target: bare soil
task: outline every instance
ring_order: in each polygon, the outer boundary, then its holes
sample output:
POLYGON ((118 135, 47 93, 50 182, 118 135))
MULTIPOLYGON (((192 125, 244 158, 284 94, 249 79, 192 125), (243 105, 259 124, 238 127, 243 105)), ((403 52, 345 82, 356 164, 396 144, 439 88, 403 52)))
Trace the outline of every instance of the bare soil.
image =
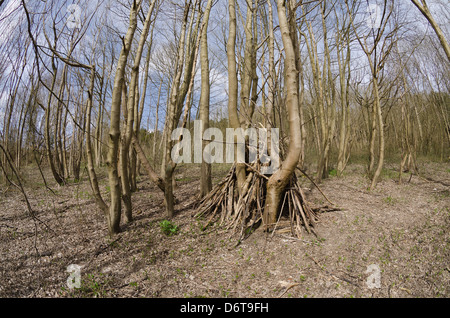
MULTIPOLYGON (((26 206, 24 196, 13 187, 0 190, 0 297, 235 297, 239 298, 294 297, 394 297, 450 297, 450 163, 421 163, 421 176, 404 174, 402 183, 398 184, 398 166, 386 165, 380 182, 375 190, 367 191, 368 180, 364 175, 364 167, 354 164, 349 166, 344 176, 327 178, 319 187, 340 210, 322 213, 317 227, 318 237, 305 233, 301 240, 282 230, 283 218, 275 234, 257 231, 239 244, 235 237, 217 227, 212 227, 202 230, 202 222, 193 218, 199 185, 199 169, 195 166, 180 167, 177 171, 177 215, 170 221, 178 227, 178 233, 169 236, 163 233, 159 223, 165 219, 162 193, 142 175, 139 179, 138 191, 133 194, 134 222, 122 226, 122 233, 109 239, 105 219, 96 206, 85 174, 80 182, 60 187, 48 182, 54 193, 47 189, 35 168, 23 169, 26 192, 36 218, 31 218, 26 206), (67 269, 70 264, 81 265, 81 288, 69 289, 67 282, 70 274, 67 269)), ((301 178, 309 201, 314 206, 330 205, 319 192, 306 178, 301 178)), ((107 178, 104 172, 99 174, 104 197, 108 198, 107 178)), ((214 167, 215 183, 227 173, 226 167, 214 167)))

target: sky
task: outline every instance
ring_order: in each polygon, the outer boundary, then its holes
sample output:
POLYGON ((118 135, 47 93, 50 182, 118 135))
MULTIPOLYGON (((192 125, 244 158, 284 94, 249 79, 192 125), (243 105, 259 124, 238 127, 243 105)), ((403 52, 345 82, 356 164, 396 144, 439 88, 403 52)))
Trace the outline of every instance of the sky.
MULTIPOLYGON (((63 29, 63 25, 70 21, 71 12, 67 10, 72 4, 76 4, 81 10, 73 12, 79 14, 82 22, 86 17, 90 17, 97 4, 101 5, 90 22, 90 28, 77 47, 73 55, 84 62, 83 47, 87 47, 94 43, 96 25, 106 20, 104 30, 114 30, 108 33, 111 37, 103 40, 112 42, 117 55, 120 51, 119 34, 125 34, 128 23, 128 11, 116 1, 110 0, 95 1, 83 0, 68 1, 58 0, 46 0, 47 4, 53 4, 46 17, 48 28, 52 17, 56 17, 57 27, 64 31, 62 38, 66 41, 60 41, 58 48, 63 51, 67 49, 67 41, 71 33, 67 28, 63 29)), ((219 113, 226 115, 226 105, 228 81, 226 67, 226 57, 224 47, 224 39, 227 35, 227 23, 228 15, 226 11, 227 5, 226 0, 217 0, 212 10, 208 36, 211 67, 211 96, 212 114, 219 113)), ((181 1, 176 1, 171 4, 164 3, 159 14, 154 34, 155 45, 153 49, 150 73, 151 79, 148 87, 145 111, 142 124, 150 123, 149 130, 154 126, 154 112, 159 84, 159 79, 163 74, 157 69, 161 67, 160 61, 153 59, 158 53, 166 58, 166 64, 171 65, 169 57, 164 55, 164 46, 173 41, 173 18, 181 19, 182 11, 176 4, 185 3, 181 1)), ((14 36, 27 35, 24 26, 25 21, 23 10, 19 7, 21 0, 6 0, 0 9, 0 55, 14 36), (22 35, 16 32, 22 25, 22 35)), ((433 13, 447 37, 450 33, 449 10, 447 0, 427 1, 433 13)), ((415 26, 433 36, 433 31, 427 24, 425 19, 409 1, 400 0, 405 9, 405 19, 409 21, 415 21, 415 26)), ((2 128, 7 99, 7 92, 2 91, 5 74, 0 78, 0 129, 2 128)), ((194 103, 192 114, 194 117, 198 103, 200 82, 200 71, 196 71, 194 103)), ((159 128, 163 126, 167 87, 163 87, 163 94, 160 100, 159 128)), ((364 56, 354 50, 355 62, 364 65, 364 56)), ((379 0, 361 1, 365 6, 381 2, 379 0)), ((367 19, 368 12, 362 10, 360 19, 367 19)), ((274 23, 277 24, 276 7, 274 3, 274 23)), ((45 44, 44 38, 41 33, 38 42, 45 44)), ((321 28, 320 21, 313 21, 317 28, 321 28)), ((37 4, 36 0, 29 0, 26 4, 37 4)), ((245 6, 243 1, 239 1, 240 7, 244 10, 245 6)), ((142 68, 145 60, 145 54, 141 66, 142 68)), ((238 22, 242 19, 238 13, 238 22)), ((322 49, 319 43, 319 55, 322 49)), ((49 37, 52 38, 52 33, 48 32, 49 37)), ((11 66, 5 71, 10 72, 11 66)), ((113 71, 111 78, 115 75, 113 71)))

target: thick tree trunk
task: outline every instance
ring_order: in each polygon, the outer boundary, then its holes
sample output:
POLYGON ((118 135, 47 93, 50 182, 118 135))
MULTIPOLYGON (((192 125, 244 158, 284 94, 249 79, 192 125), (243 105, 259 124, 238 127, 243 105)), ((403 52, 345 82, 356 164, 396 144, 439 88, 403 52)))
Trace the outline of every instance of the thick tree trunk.
POLYGON ((292 37, 290 33, 286 15, 286 8, 283 0, 277 0, 277 4, 279 21, 285 53, 285 70, 286 100, 286 107, 288 112, 289 132, 289 146, 287 155, 280 169, 273 174, 269 179, 267 185, 267 190, 266 201, 263 220, 267 230, 276 223, 282 192, 286 187, 295 171, 301 151, 301 138, 299 110, 299 97, 298 93, 299 89, 298 74, 296 59, 292 37))

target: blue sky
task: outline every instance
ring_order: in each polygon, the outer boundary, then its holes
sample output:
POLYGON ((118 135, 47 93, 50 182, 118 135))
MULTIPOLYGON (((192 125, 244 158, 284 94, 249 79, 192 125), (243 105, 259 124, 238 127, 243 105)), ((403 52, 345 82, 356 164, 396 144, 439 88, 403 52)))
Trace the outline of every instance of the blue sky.
MULTIPOLYGON (((58 30, 62 30, 61 41, 58 42, 58 48, 64 52, 71 34, 64 26, 70 14, 67 10, 68 6, 75 2, 81 9, 81 21, 91 16, 96 6, 101 5, 90 22, 88 30, 78 45, 73 55, 82 62, 86 62, 83 52, 88 51, 95 41, 97 25, 104 25, 102 30, 101 43, 107 50, 114 49, 116 56, 120 51, 121 44, 118 35, 125 34, 128 23, 128 9, 111 0, 95 1, 81 0, 75 1, 47 0, 48 12, 45 20, 49 27, 54 16, 58 30), (109 45, 104 44, 109 41, 109 45)), ((168 75, 161 72, 161 58, 168 68, 174 63, 163 49, 174 40, 173 32, 174 19, 180 20, 182 14, 181 5, 183 1, 175 1, 174 4, 164 3, 161 7, 154 33, 154 46, 152 50, 152 60, 150 66, 150 79, 148 85, 145 110, 142 122, 142 126, 151 130, 154 125, 154 113, 159 85, 160 77, 168 75), (158 55, 160 60, 156 59, 158 55)), ((212 11, 208 32, 210 66, 211 70, 211 114, 221 114, 226 117, 227 84, 226 59, 223 35, 227 36, 227 1, 220 0, 215 3, 212 11)), ((14 38, 27 37, 23 10, 19 8, 20 0, 7 0, 0 9, 0 54, 14 38)), ((415 29, 434 36, 433 31, 427 24, 425 19, 409 1, 404 0, 400 3, 404 8, 405 20, 414 22, 415 29)), ((449 8, 445 4, 446 0, 428 1, 432 11, 443 30, 445 34, 449 35, 449 8)), ((2 91, 8 74, 4 74, 0 79, 0 129, 3 125, 3 119, 9 91, 2 91)), ((162 128, 164 121, 168 87, 164 85, 160 102, 159 127, 162 128)), ((196 74, 194 100, 192 116, 195 116, 199 95, 199 83, 200 69, 196 74)), ((364 58, 356 49, 353 53, 355 57, 354 61, 362 67, 365 65, 364 58)), ((239 1, 239 7, 244 11, 242 14, 245 18, 245 5, 244 1, 239 1)), ((46 44, 44 37, 41 33, 37 41, 42 44, 46 44)), ((45 4, 34 1, 27 1, 31 6, 38 4, 45 7, 45 4)), ((363 10, 360 14, 360 19, 366 19, 367 11, 363 10)), ((318 31, 321 27, 320 20, 313 21, 318 31)), ((376 0, 362 1, 363 5, 376 3, 376 0)), ((275 3, 273 4, 275 26, 277 22, 275 3)), ((5 73, 11 72, 11 66, 7 66, 5 73)), ((115 65, 112 65, 113 71, 110 78, 114 76, 115 65)), ((35 16, 37 22, 44 16, 35 16)), ((141 64, 142 69, 145 62, 145 54, 141 64)), ((331 30, 329 36, 330 42, 333 35, 331 30)), ((101 63, 99 54, 96 63, 101 63)), ((322 46, 319 41, 319 55, 322 46)), ((240 24, 240 14, 237 20, 240 24)), ((51 31, 47 36, 52 37, 51 31)))

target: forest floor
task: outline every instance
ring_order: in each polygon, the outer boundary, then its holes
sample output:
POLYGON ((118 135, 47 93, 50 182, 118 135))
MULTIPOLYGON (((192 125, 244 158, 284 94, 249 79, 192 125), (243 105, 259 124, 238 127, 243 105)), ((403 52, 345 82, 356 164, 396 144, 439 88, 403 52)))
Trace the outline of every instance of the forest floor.
MULTIPOLYGON (((362 165, 351 164, 343 177, 331 176, 320 185, 323 192, 340 210, 321 214, 316 236, 305 233, 301 239, 292 237, 289 232, 272 234, 256 231, 238 245, 236 239, 216 226, 202 231, 202 223, 193 217, 199 186, 199 168, 191 165, 177 168, 177 215, 170 221, 178 227, 178 233, 169 236, 163 233, 160 224, 165 218, 162 193, 144 176, 139 176, 138 191, 133 194, 134 222, 122 225, 122 232, 111 240, 108 236, 105 218, 96 207, 86 175, 78 182, 59 187, 48 181, 52 191, 46 188, 37 170, 32 167, 23 170, 26 194, 37 219, 31 218, 22 193, 11 187, 0 191, 0 297, 232 297, 236 298, 297 297, 450 297, 450 163, 420 163, 421 177, 403 173, 403 183, 398 183, 398 165, 386 165, 380 181, 375 190, 367 191, 368 181, 362 165), (81 266, 81 286, 77 289, 69 289, 67 282, 70 274, 67 270, 72 263, 81 266)), ((306 178, 302 178, 308 201, 315 207, 328 204, 320 193, 306 178)), ((214 182, 218 182, 227 172, 226 167, 213 167, 214 182)), ((99 171, 100 183, 106 199, 108 194, 106 171, 99 171)))

